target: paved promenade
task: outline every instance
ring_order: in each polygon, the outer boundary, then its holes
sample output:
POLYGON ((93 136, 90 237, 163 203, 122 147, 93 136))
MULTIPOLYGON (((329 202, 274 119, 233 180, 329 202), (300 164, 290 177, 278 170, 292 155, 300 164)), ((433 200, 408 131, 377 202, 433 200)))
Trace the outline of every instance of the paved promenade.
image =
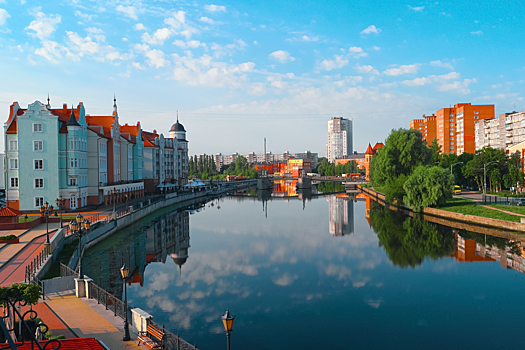
MULTIPOLYGON (((16 244, 3 244, 0 248, 0 286, 8 286, 14 283, 23 282, 25 277, 25 269, 44 248, 44 244, 46 240, 46 224, 44 223, 30 230, 24 231, 10 231, 9 234, 15 234, 20 238, 20 242, 16 244)), ((49 223, 50 239, 56 232, 60 225, 59 223, 49 223)))

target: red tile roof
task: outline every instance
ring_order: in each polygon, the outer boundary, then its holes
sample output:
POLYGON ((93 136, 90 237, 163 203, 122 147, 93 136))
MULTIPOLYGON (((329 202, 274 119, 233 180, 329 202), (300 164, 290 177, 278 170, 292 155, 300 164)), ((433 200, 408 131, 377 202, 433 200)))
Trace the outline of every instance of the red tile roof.
MULTIPOLYGON (((60 350, 105 350, 108 349, 102 345, 96 338, 73 338, 71 339, 60 339, 61 345, 60 350)), ((31 342, 25 342, 24 344, 20 343, 15 343, 18 350, 31 350, 31 342)), ((43 347, 46 341, 39 341, 40 345, 43 347)), ((53 348, 57 345, 53 344, 49 344, 48 348, 53 348)), ((5 342, 4 344, 0 344, 0 346, 5 346, 9 347, 5 342)))
POLYGON ((374 152, 370 144, 369 144, 367 149, 365 153, 365 154, 370 155, 370 154, 374 154, 374 152))
POLYGON ((19 216, 23 214, 22 212, 12 208, 7 207, 3 207, 5 208, 0 209, 0 216, 3 217, 10 217, 19 216))

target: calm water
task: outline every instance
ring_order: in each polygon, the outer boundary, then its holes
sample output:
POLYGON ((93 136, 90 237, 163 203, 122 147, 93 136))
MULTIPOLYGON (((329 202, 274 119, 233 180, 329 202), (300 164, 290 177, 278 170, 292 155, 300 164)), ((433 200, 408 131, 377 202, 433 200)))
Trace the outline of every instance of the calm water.
POLYGON ((429 223, 418 218, 410 218, 364 201, 329 195, 304 202, 298 199, 272 199, 266 205, 256 199, 244 197, 226 197, 192 214, 183 209, 171 211, 167 210, 107 239, 88 251, 84 259, 85 272, 104 288, 122 296, 122 286, 118 271, 123 261, 134 270, 133 283, 128 288, 129 304, 151 313, 156 321, 202 349, 223 349, 226 339, 220 317, 228 307, 236 317, 231 340, 233 349, 471 349, 522 348, 521 331, 525 316, 522 296, 525 291, 525 278, 521 272, 503 267, 513 262, 518 270, 523 264, 519 249, 506 240, 465 232, 456 233, 450 228, 429 223))

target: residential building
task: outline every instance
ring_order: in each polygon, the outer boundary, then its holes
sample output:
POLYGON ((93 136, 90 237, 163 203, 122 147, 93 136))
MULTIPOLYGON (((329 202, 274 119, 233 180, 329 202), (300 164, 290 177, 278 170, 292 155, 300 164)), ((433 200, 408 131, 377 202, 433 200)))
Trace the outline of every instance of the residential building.
POLYGON ((378 154, 379 149, 383 148, 383 143, 376 143, 376 145, 372 148, 370 144, 369 144, 367 149, 365 153, 365 161, 364 165, 365 169, 366 180, 370 181, 369 173, 369 169, 372 158, 378 154))
POLYGON ((365 153, 359 153, 355 152, 351 155, 350 155, 345 156, 335 159, 335 166, 339 165, 340 164, 344 165, 345 164, 352 161, 355 161, 360 170, 364 170, 365 168, 365 153))
POLYGON ((80 102, 77 107, 51 108, 49 97, 46 104, 36 101, 23 110, 16 101, 11 105, 9 117, 4 126, 4 139, 6 147, 5 168, 2 173, 5 177, 7 206, 19 210, 38 210, 45 202, 54 203, 55 199, 61 196, 64 200, 65 209, 77 209, 92 205, 118 203, 144 196, 145 190, 145 180, 149 181, 151 193, 159 191, 159 187, 173 187, 186 184, 188 180, 188 144, 184 127, 178 122, 172 126, 169 138, 153 133, 143 131, 139 122, 135 125, 120 125, 116 99, 114 99, 112 115, 93 116, 86 113, 84 104, 80 102))
POLYGON ((348 155, 353 153, 352 121, 352 119, 347 119, 340 117, 333 117, 328 123, 328 142, 326 146, 326 154, 329 162, 334 162, 337 158, 348 155))
MULTIPOLYGON (((309 159, 311 163, 311 168, 316 168, 318 164, 318 154, 308 151, 300 153, 290 153, 288 151, 278 154, 274 154, 270 152, 259 154, 252 152, 241 156, 246 158, 249 165, 270 163, 281 162, 286 163, 290 159, 309 159)), ((222 153, 218 153, 214 156, 214 160, 217 171, 219 172, 223 166, 228 165, 235 162, 236 159, 239 155, 239 153, 234 153, 231 155, 222 155, 222 153)))
MULTIPOLYGON (((476 150, 486 147, 490 147, 504 149, 510 154, 515 152, 510 150, 515 148, 515 147, 525 141, 525 111, 519 112, 513 112, 500 114, 498 118, 481 121, 477 124, 475 129, 476 133, 476 150)), ((521 149, 521 145, 517 148, 521 149)))
POLYGON ((418 119, 411 121, 410 127, 422 131, 423 137, 430 146, 435 137, 443 153, 455 153, 459 155, 465 152, 470 153, 474 153, 476 148, 476 143, 475 139, 476 131, 475 126, 478 121, 494 118, 494 105, 473 105, 470 103, 461 103, 449 108, 443 108, 437 111, 435 115, 429 116, 423 116, 423 119, 418 119))

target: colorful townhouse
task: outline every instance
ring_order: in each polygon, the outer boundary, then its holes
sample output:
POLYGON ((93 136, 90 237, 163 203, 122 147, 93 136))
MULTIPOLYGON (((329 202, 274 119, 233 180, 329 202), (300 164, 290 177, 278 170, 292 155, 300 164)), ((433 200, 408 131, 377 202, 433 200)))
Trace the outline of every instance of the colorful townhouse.
MULTIPOLYGON (((157 141, 148 133, 143 131, 139 122, 135 125, 121 125, 115 98, 111 115, 95 116, 87 115, 83 102, 71 108, 64 104, 61 108, 51 108, 49 97, 47 104, 36 101, 23 110, 16 101, 11 105, 9 117, 4 126, 4 134, 6 147, 4 176, 6 185, 6 206, 20 210, 37 210, 47 202, 53 204, 58 197, 62 196, 65 209, 77 209, 92 205, 127 202, 145 195, 145 182, 148 175, 157 179, 157 183, 186 184, 188 177, 188 143, 183 126, 177 121, 170 132, 171 139, 164 140, 162 135, 157 135, 157 141), (151 144, 158 143, 154 158, 146 150, 151 144), (153 174, 147 173, 150 168, 153 174)), ((153 186, 150 192, 158 192, 158 188, 153 186)))

